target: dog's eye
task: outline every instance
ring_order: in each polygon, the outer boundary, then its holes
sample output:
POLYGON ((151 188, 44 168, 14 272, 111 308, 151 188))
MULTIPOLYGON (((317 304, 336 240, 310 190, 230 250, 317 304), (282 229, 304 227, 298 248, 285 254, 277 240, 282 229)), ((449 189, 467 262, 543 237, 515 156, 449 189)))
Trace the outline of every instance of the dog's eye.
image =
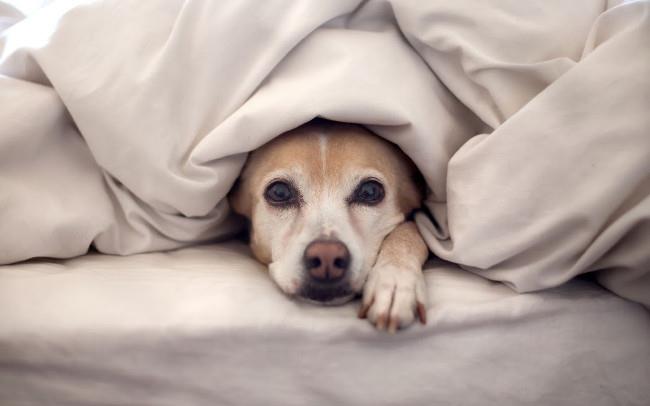
POLYGON ((358 203, 368 205, 374 205, 380 203, 383 199, 385 194, 382 184, 377 181, 373 180, 368 180, 361 183, 356 189, 351 199, 351 203, 358 203))
POLYGON ((293 204, 297 202, 298 198, 297 193, 293 187, 286 182, 282 181, 275 181, 268 186, 265 191, 264 196, 267 201, 268 202, 273 205, 280 206, 284 206, 293 204))

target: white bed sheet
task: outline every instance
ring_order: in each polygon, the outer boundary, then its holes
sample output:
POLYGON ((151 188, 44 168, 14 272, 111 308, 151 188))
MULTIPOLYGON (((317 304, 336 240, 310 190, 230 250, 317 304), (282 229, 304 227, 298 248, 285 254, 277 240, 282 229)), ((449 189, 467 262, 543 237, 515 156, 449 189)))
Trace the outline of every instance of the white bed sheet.
POLYGON ((429 323, 392 335, 377 332, 365 321, 356 319, 356 302, 340 307, 327 308, 294 302, 279 292, 243 244, 231 243, 187 248, 170 252, 117 257, 94 254, 68 260, 40 260, 0 267, 0 405, 37 405, 377 405, 650 405, 650 313, 641 306, 620 298, 587 281, 578 279, 561 287, 537 293, 516 294, 502 284, 491 282, 442 262, 429 262, 426 274, 431 301, 428 306, 429 323))

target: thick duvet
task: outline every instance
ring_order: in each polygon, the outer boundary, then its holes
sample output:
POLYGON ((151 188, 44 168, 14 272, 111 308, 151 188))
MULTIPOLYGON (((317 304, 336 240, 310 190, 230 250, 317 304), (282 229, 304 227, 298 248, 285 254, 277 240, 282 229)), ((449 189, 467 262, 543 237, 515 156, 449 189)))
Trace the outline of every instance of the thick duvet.
POLYGON ((577 279, 561 287, 538 293, 518 294, 500 283, 493 283, 441 261, 427 263, 426 272, 430 300, 427 326, 416 325, 395 335, 377 332, 367 321, 356 319, 357 301, 341 307, 325 308, 291 301, 275 287, 266 272, 240 243, 189 248, 173 252, 117 257, 94 254, 64 261, 39 260, 0 268, 0 404, 13 406, 34 405, 282 405, 574 405, 579 406, 650 405, 650 314, 641 306, 617 297, 591 282, 577 279))

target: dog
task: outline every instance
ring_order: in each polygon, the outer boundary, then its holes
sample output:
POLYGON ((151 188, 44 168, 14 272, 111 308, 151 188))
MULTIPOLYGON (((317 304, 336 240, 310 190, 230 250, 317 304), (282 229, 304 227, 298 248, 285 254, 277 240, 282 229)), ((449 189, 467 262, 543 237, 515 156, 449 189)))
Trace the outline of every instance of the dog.
POLYGON ((422 267, 428 256, 428 249, 414 223, 407 220, 409 215, 420 207, 423 196, 421 176, 409 158, 396 146, 359 125, 333 122, 317 119, 279 136, 251 153, 229 197, 232 209, 249 220, 249 240, 253 255, 262 263, 268 265, 270 276, 285 294, 308 301, 328 305, 342 304, 362 293, 363 297, 358 317, 368 319, 377 329, 394 332, 411 324, 417 319, 426 324, 426 290, 422 267))

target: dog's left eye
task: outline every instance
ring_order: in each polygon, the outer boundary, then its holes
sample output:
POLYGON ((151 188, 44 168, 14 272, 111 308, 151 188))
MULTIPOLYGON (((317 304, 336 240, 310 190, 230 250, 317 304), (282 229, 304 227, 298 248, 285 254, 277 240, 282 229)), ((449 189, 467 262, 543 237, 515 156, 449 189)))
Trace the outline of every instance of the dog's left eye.
POLYGON ((351 203, 357 203, 369 205, 374 205, 379 203, 383 200, 385 193, 382 184, 375 180, 367 180, 359 184, 350 199, 351 203))
POLYGON ((264 196, 267 201, 271 204, 277 206, 284 206, 292 204, 297 202, 298 198, 297 194, 295 190, 291 185, 286 182, 282 181, 275 181, 268 186, 265 191, 264 196))

